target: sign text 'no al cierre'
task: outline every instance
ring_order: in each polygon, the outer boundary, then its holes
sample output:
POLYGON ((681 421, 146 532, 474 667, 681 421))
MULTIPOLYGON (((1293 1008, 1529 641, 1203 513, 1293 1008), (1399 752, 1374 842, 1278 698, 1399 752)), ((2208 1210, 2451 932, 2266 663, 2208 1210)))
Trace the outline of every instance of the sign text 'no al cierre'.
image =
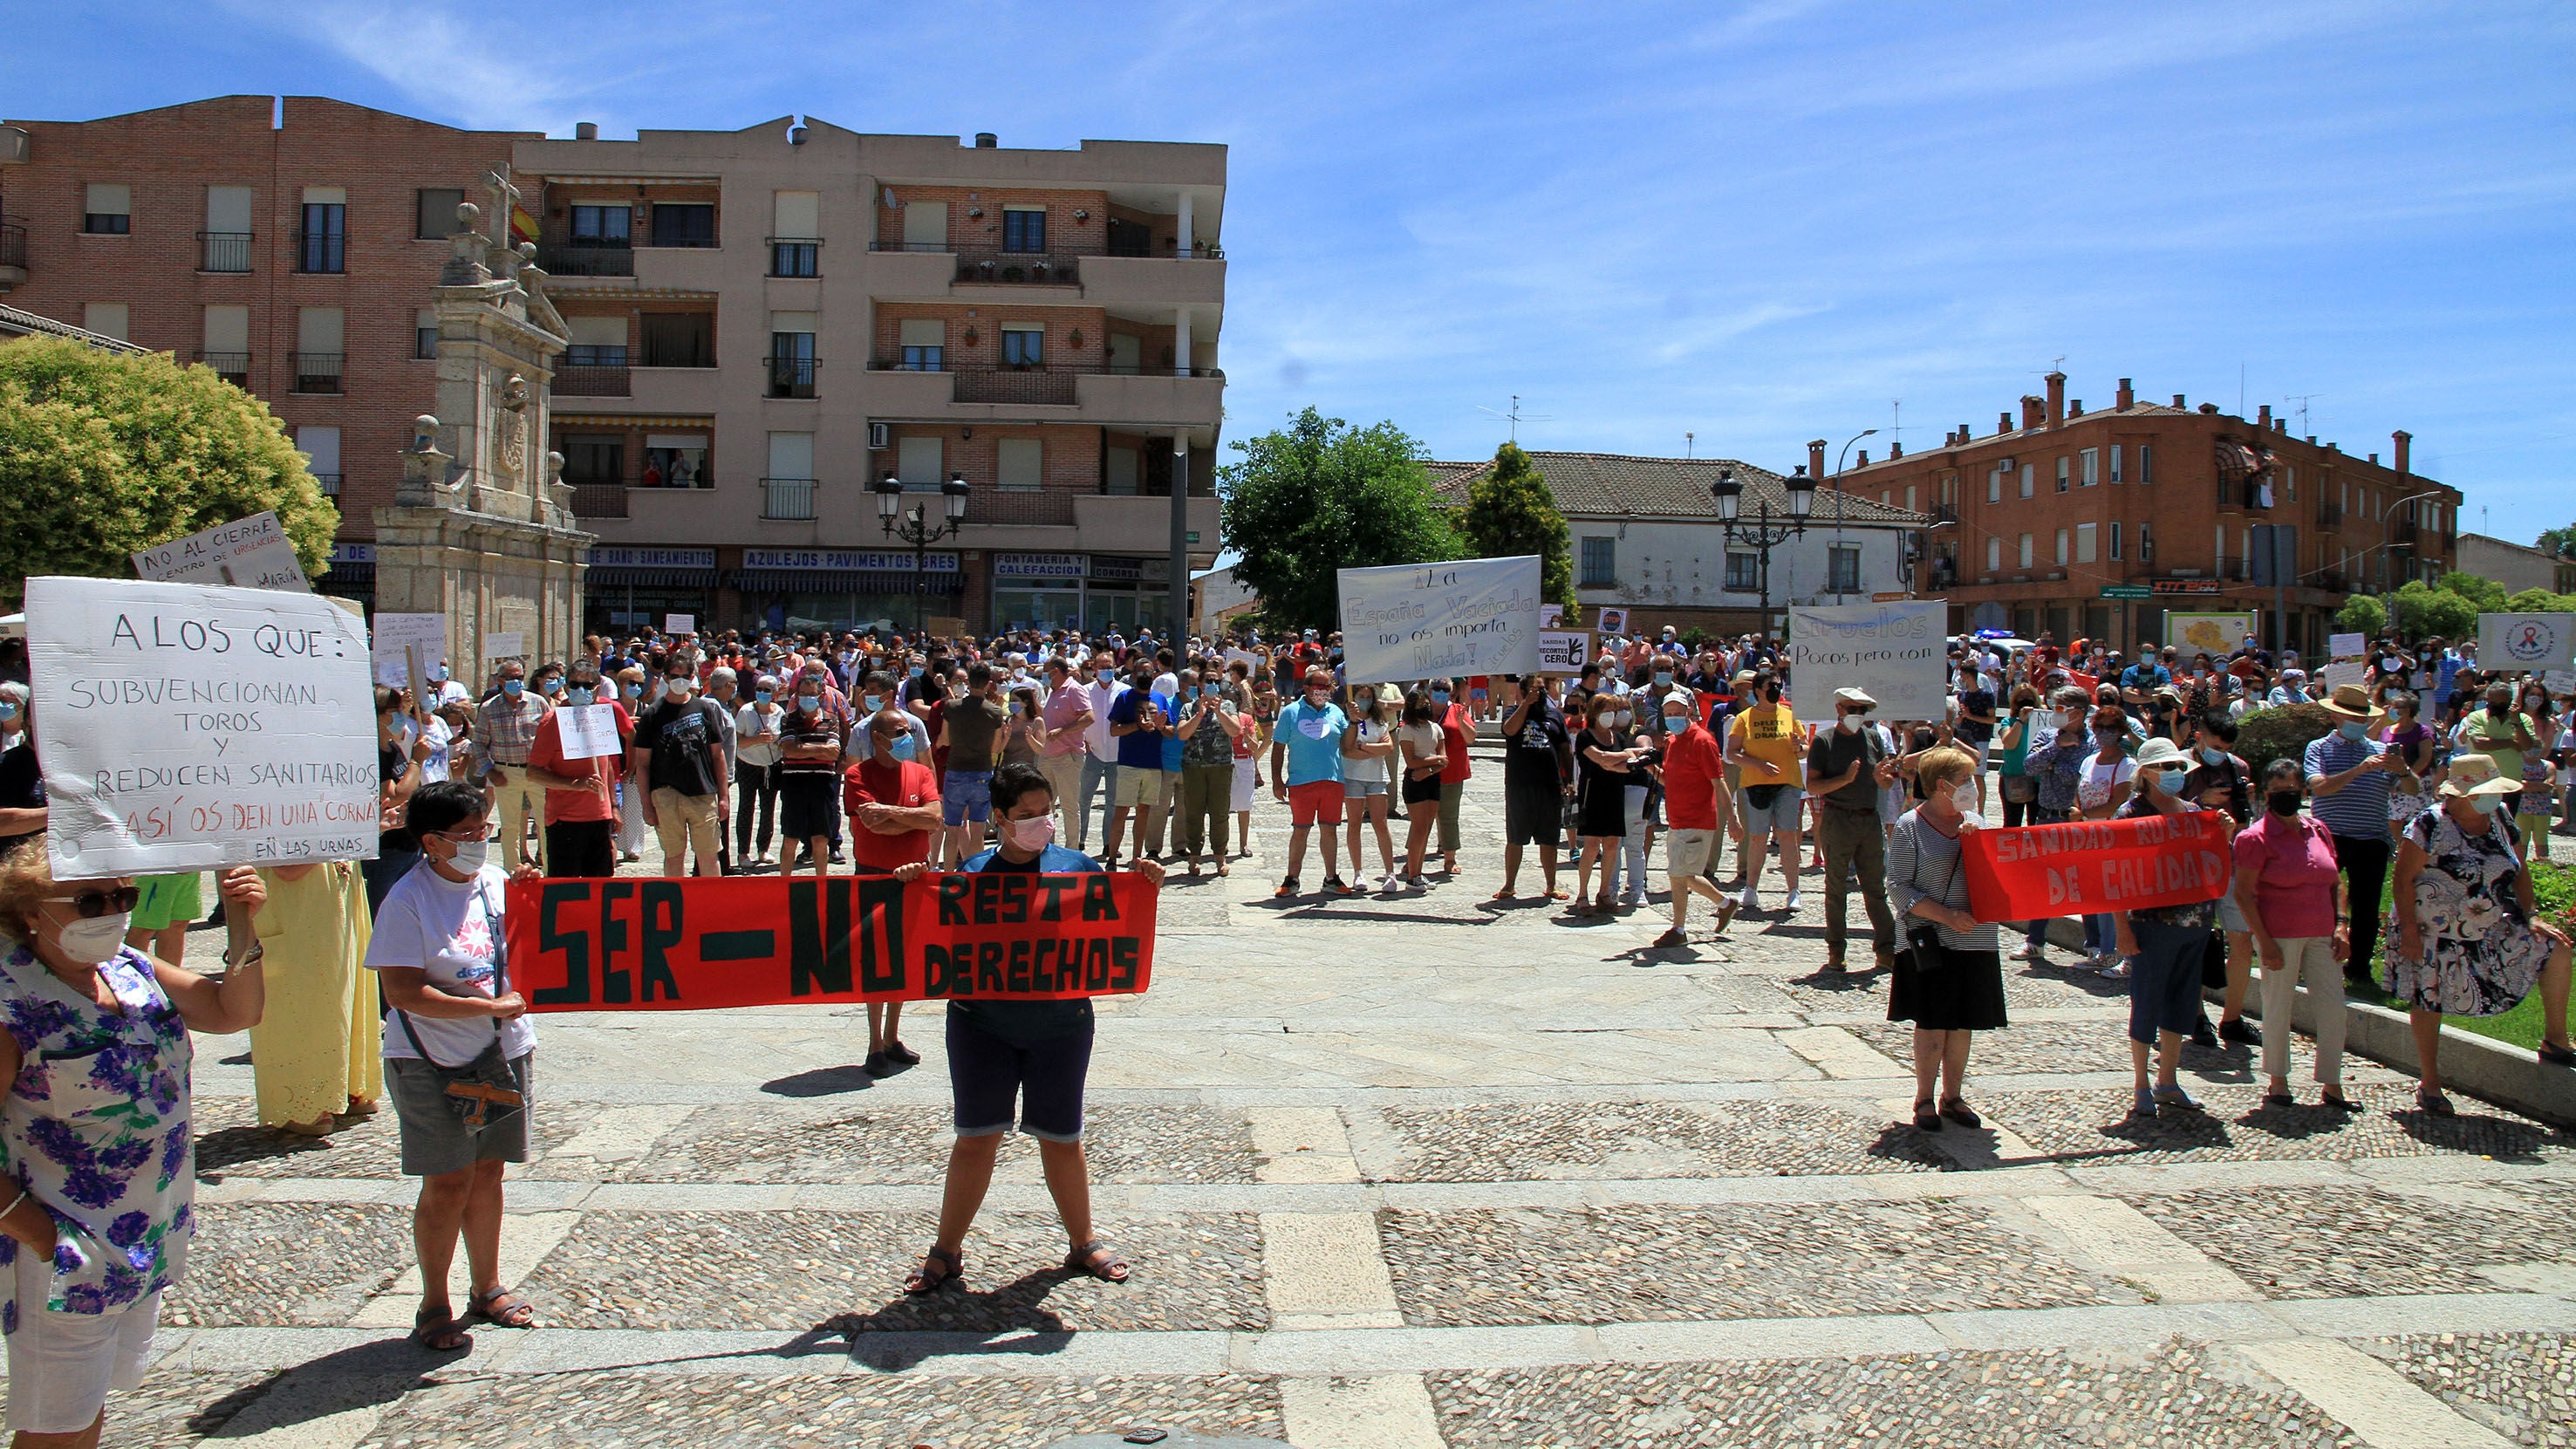
POLYGON ((1542 572, 1538 555, 1336 571, 1347 681, 1353 684, 1413 680, 1439 676, 1528 673, 1538 669, 1542 572))
POLYGON ((1131 872, 1047 874, 989 871, 928 875, 907 884, 889 876, 848 877, 532 879, 509 884, 507 918, 509 978, 535 1011, 678 1010, 921 1000, 1034 1001, 1144 992, 1150 984, 1159 888, 1131 872))
POLYGON ((55 876, 69 880, 201 870, 220 866, 371 858, 377 853, 379 781, 368 641, 360 622, 326 597, 287 590, 93 578, 39 577, 26 581, 29 653, 49 817, 46 838, 55 876))

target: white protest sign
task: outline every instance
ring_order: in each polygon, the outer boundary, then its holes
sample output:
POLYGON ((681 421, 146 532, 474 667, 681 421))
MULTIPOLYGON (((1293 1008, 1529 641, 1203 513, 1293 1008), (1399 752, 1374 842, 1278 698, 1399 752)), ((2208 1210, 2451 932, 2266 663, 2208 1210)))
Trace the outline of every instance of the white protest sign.
POLYGON ((2329 689, 2349 685, 2361 688, 2366 682, 2367 664, 2359 660, 2338 660, 2322 667, 2318 672, 2318 679, 2329 689))
POLYGON ((2576 694, 2576 670, 2544 670, 2541 676, 2544 687, 2554 695, 2567 695, 2576 694))
POLYGON ((309 592, 309 583, 274 511, 263 512, 158 545, 132 555, 139 576, 146 580, 250 587, 309 592))
POLYGON ((1584 631, 1563 631, 1541 630, 1539 637, 1537 669, 1543 672, 1577 674, 1593 657, 1590 632, 1584 631))
POLYGON ((587 706, 558 708, 554 713, 564 756, 568 759, 586 759, 619 754, 622 748, 616 724, 614 708, 606 703, 587 706))
POLYGON ((63 880, 193 871, 229 865, 372 858, 378 847, 377 733, 365 635, 358 621, 324 597, 283 590, 85 578, 41 577, 26 581, 34 697, 41 701, 44 776, 50 809, 46 838, 55 876, 63 880))
POLYGON ((1347 682, 1370 683, 1450 675, 1527 673, 1537 669, 1542 560, 1535 556, 1337 571, 1347 682))
POLYGON ((2329 634, 2329 659, 2334 660, 2359 658, 2364 654, 2366 647, 2366 636, 2361 632, 2329 634))
POLYGON ((665 614, 663 633, 675 636, 695 633, 695 623, 694 616, 689 614, 665 614))
POLYGON ((447 616, 443 614, 378 612, 374 617, 371 638, 375 682, 404 689, 413 687, 405 652, 407 647, 418 649, 418 664, 424 671, 447 656, 447 616))
POLYGON ((519 657, 525 653, 523 646, 523 631, 492 631, 483 635, 483 652, 486 659, 506 659, 519 657))
POLYGON ((1597 626, 1601 632, 1614 635, 1624 635, 1628 629, 1628 610, 1623 607, 1604 607, 1598 611, 1597 626))
POLYGON ((2576 658, 2576 614, 2556 613, 2515 614, 2509 613, 2483 613, 2479 614, 2478 663, 2483 669, 2511 672, 2565 668, 2576 658))
POLYGON ((1946 600, 1925 600, 1789 609, 1788 658, 1791 682, 1801 712, 1822 719, 1830 713, 1834 690, 1857 686, 1876 700, 1879 717, 1894 720, 1937 720, 1945 717, 1946 600))
POLYGON ((1539 623, 1542 629, 1551 629, 1558 627, 1562 621, 1563 606, 1551 602, 1541 604, 1539 623))

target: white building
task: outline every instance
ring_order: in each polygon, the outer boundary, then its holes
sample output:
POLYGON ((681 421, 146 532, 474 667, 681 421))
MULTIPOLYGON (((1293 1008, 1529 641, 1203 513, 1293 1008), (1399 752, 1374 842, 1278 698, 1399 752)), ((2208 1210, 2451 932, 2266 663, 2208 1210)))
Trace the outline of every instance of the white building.
MULTIPOLYGON (((1775 534, 1789 519, 1784 475, 1733 459, 1692 460, 1565 452, 1534 452, 1529 455, 1547 483, 1570 532, 1578 595, 1588 618, 1598 606, 1627 606, 1633 630, 1658 631, 1666 624, 1726 635, 1780 627, 1782 610, 1791 605, 1868 601, 1874 594, 1906 594, 1911 548, 1932 521, 1923 514, 1820 488, 1804 530, 1770 548, 1766 625, 1761 552, 1746 535, 1767 505, 1775 534), (1734 541, 1719 522, 1712 487, 1728 472, 1743 486, 1734 541)), ((1428 464, 1443 500, 1463 508, 1472 482, 1493 467, 1486 462, 1428 464)))

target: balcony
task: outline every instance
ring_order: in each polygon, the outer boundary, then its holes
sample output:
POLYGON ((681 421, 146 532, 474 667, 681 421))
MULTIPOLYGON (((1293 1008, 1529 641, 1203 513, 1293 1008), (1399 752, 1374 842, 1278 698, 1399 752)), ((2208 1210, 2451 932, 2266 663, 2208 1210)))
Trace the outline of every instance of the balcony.
MULTIPOLYGON (((1077 546, 1084 551, 1164 553, 1170 542, 1171 501, 1170 496, 1079 494, 1074 496, 1077 546)), ((1212 482, 1208 479, 1193 479, 1193 490, 1185 502, 1186 529, 1198 538, 1187 546, 1193 557, 1212 558, 1221 550, 1219 499, 1196 491, 1212 482)), ((1030 547, 1044 547, 1045 540, 1031 540, 1030 547)))
POLYGON ((2217 566, 2213 576, 2222 580, 2234 582, 2245 582, 2251 579, 2250 560, 2243 556, 2222 556, 2217 559, 2217 566))
POLYGON ((192 360, 211 369, 226 381, 247 391, 249 387, 249 378, 252 356, 250 352, 210 352, 201 350, 192 353, 192 360))
POLYGON ((296 272, 310 274, 340 274, 345 272, 345 234, 337 232, 312 232, 298 231, 295 235, 296 257, 296 272))
POLYGON ((21 222, 13 218, 0 219, 0 290, 23 283, 26 279, 25 256, 26 229, 21 222))
POLYGON ((809 521, 815 518, 816 479, 764 478, 762 518, 768 520, 793 521, 809 521))
POLYGON ((775 357, 769 358, 767 396, 771 398, 810 399, 815 397, 817 358, 775 357))
POLYGON ((253 233, 215 232, 201 231, 196 234, 199 250, 199 270, 208 273, 250 273, 253 269, 253 233))
POLYGON ((977 249, 957 251, 955 280, 959 283, 1016 285, 1021 284, 1072 286, 1080 283, 1075 252, 1015 252, 977 249))
POLYGON ((631 395, 629 368, 623 364, 583 364, 558 366, 551 389, 555 395, 585 397, 626 397, 631 395))
POLYGON ((292 391, 296 393, 338 395, 342 393, 344 354, 298 352, 290 354, 290 367, 293 378, 292 391))
POLYGON ((1096 365, 1062 365, 1019 368, 951 368, 934 372, 905 366, 899 359, 881 358, 870 364, 869 409, 873 416, 973 422, 1006 419, 1012 407, 1071 406, 1082 408, 1085 421, 1154 426, 1211 426, 1220 420, 1223 379, 1221 370, 1156 368, 1110 370, 1096 365))
POLYGON ((2315 516, 2318 526, 2326 528, 2340 527, 2344 518, 2344 509, 2340 504, 2321 502, 2317 505, 2315 516))
POLYGON ((968 403, 993 403, 1056 406, 1072 406, 1076 401, 1076 375, 1073 369, 1036 365, 1017 367, 955 369, 954 401, 968 403))
POLYGON ((1080 278, 1084 303, 1113 307, 1223 306, 1228 264, 1221 260, 1201 258, 1175 258, 1167 253, 1159 257, 1109 256, 1087 257, 1081 261, 1080 278))
POLYGON ((628 516, 627 487, 621 483, 573 482, 573 512, 576 518, 624 518, 628 516))
POLYGON ((327 497, 339 497, 342 491, 343 474, 336 473, 317 473, 313 474, 321 493, 327 497))
POLYGON ((611 245, 564 243, 547 247, 541 250, 541 267, 554 277, 631 277, 634 273, 633 249, 626 245, 611 245))
POLYGON ((770 254, 769 276, 775 278, 814 278, 819 276, 819 249, 822 243, 819 238, 790 238, 772 237, 766 239, 770 254))
POLYGON ((1934 522, 1956 524, 1959 518, 1955 504, 1945 503, 1934 504, 1930 514, 1934 522))

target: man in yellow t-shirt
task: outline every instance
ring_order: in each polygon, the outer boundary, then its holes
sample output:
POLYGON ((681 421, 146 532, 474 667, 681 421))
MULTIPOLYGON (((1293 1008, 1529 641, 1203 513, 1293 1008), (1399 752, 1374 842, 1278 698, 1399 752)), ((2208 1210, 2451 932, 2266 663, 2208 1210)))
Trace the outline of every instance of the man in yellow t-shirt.
POLYGON ((1740 767, 1741 787, 1738 798, 1745 834, 1741 855, 1744 865, 1743 910, 1749 914, 1758 908, 1757 888, 1770 836, 1781 835, 1781 864, 1787 893, 1783 909, 1793 913, 1797 909, 1805 738, 1790 708, 1781 701, 1781 686, 1777 677, 1765 672, 1756 677, 1750 706, 1740 709, 1729 724, 1724 759, 1740 767))

